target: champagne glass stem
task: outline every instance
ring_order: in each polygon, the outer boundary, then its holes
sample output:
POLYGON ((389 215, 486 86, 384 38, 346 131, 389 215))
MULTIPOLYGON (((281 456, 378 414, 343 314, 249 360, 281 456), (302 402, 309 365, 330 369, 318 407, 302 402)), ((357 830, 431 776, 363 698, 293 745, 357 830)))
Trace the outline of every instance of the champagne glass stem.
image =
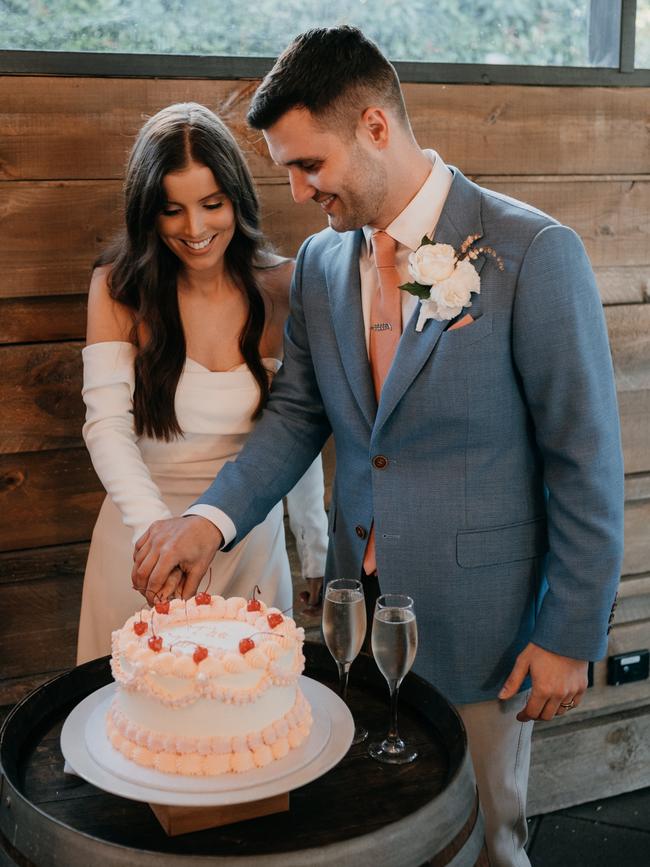
POLYGON ((347 705, 347 698, 348 680, 351 663, 341 663, 337 661, 337 664, 339 676, 339 696, 347 705))
POLYGON ((398 729, 398 707, 399 683, 393 680, 390 684, 390 725, 387 740, 391 742, 399 742, 400 740, 398 729))

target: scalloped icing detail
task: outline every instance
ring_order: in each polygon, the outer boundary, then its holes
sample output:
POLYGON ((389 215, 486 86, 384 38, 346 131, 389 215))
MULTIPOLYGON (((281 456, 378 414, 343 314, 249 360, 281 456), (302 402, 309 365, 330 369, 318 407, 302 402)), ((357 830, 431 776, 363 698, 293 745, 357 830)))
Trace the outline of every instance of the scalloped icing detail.
POLYGON ((214 776, 229 773, 244 773, 256 767, 262 767, 287 755, 289 751, 302 745, 309 735, 312 724, 311 708, 302 694, 298 689, 295 703, 288 713, 261 732, 251 732, 243 736, 206 738, 192 738, 159 733, 142 729, 127 720, 112 704, 106 718, 108 738, 113 747, 129 759, 144 767, 154 768, 165 773, 195 776, 214 776))
POLYGON ((241 597, 224 598, 213 594, 209 605, 196 605, 195 601, 172 600, 168 614, 159 614, 153 609, 145 609, 129 618, 122 629, 113 632, 111 667, 114 679, 124 688, 148 693, 157 700, 171 707, 185 706, 205 696, 231 703, 246 703, 254 700, 272 685, 288 685, 295 682, 305 666, 302 651, 305 631, 284 614, 282 623, 272 629, 268 625, 267 614, 280 613, 277 608, 268 607, 260 600, 260 611, 247 612, 247 601, 241 597), (247 625, 252 631, 245 633, 255 641, 255 647, 244 655, 236 649, 211 648, 206 658, 197 664, 189 652, 198 644, 183 638, 173 642, 174 627, 187 631, 192 623, 202 624, 212 620, 215 624, 232 621, 237 623, 238 629, 247 625), (229 675, 235 679, 248 673, 257 675, 252 686, 227 685, 229 675), (156 677, 171 678, 186 682, 183 688, 165 689, 164 685, 156 681, 156 677), (161 652, 152 652, 147 643, 153 632, 164 639, 161 652), (150 628, 143 636, 136 636, 132 625, 141 618, 150 628), (295 655, 283 665, 292 650, 295 655), (171 634, 172 643, 165 643, 171 634))

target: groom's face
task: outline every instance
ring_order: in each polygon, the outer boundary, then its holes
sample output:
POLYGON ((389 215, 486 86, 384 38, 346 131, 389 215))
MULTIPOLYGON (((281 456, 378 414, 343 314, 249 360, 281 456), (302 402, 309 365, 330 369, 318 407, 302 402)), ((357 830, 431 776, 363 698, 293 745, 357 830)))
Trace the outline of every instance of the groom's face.
POLYGON ((271 156, 275 163, 287 167, 293 198, 299 204, 313 199, 327 216, 331 229, 341 232, 376 222, 386 195, 386 173, 379 156, 360 133, 347 136, 338 130, 325 128, 305 109, 291 109, 264 133, 271 156))

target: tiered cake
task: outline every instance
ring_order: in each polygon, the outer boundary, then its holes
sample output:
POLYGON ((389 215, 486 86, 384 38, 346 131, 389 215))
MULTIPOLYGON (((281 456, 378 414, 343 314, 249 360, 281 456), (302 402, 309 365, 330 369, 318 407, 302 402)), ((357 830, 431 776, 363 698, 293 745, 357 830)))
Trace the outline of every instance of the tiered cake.
POLYGON ((168 773, 187 775, 214 775, 244 772, 267 765, 302 744, 309 734, 312 721, 310 708, 296 682, 304 667, 303 645, 304 631, 291 619, 257 599, 229 598, 201 593, 189 601, 173 600, 144 610, 129 619, 123 628, 113 633, 111 668, 118 687, 107 716, 107 731, 111 744, 133 762, 168 773))

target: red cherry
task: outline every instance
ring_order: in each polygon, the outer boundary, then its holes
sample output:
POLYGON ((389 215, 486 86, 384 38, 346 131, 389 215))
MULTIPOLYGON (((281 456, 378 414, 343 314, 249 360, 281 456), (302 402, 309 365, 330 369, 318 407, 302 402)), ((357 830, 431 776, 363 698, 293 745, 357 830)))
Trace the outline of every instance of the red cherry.
POLYGON ((155 603, 155 609, 158 614, 169 614, 170 605, 169 601, 163 601, 155 603))
POLYGON ((134 622, 133 627, 134 631, 138 636, 143 635, 147 631, 148 627, 147 623, 143 620, 134 622))
POLYGON ((195 597, 195 601, 196 605, 209 605, 211 602, 211 595, 206 592, 199 592, 195 597))
POLYGON ((261 611, 261 602, 257 599, 253 598, 248 600, 247 607, 247 611, 251 612, 256 611, 261 611))
POLYGON ((193 659, 196 664, 198 664, 204 659, 208 656, 208 649, 202 646, 198 646, 193 654, 193 659))
POLYGON ((270 628, 272 629, 284 621, 283 615, 277 612, 274 612, 266 616, 270 628))
POLYGON ((148 641, 148 645, 151 650, 155 652, 160 652, 162 648, 162 637, 158 636, 151 636, 148 641))
POLYGON ((254 641, 250 638, 242 638, 239 643, 239 650, 241 654, 245 654, 249 651, 253 649, 255 645, 254 641))

